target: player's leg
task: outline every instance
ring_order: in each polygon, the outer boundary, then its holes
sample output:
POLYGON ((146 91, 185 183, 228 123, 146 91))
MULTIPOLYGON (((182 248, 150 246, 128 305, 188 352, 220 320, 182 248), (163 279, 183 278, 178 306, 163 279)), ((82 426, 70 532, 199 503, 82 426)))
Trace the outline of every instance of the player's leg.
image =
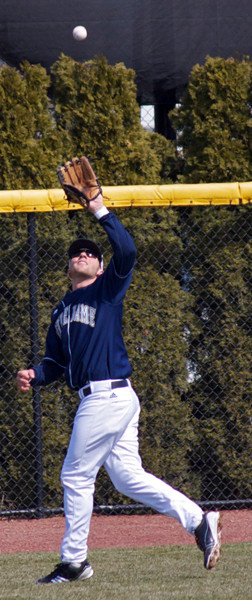
MULTIPOLYGON (((121 437, 114 446, 104 465, 113 483, 117 490, 133 499, 150 507, 161 513, 174 517, 181 523, 186 530, 192 534, 201 521, 203 512, 199 506, 184 495, 157 477, 143 469, 139 451, 138 437, 139 403, 138 408, 135 413, 128 426, 121 437)), ((135 393, 132 389, 129 393, 135 393)))
POLYGON ((93 506, 93 497, 95 480, 98 470, 105 460, 129 423, 136 408, 136 399, 121 390, 119 395, 116 390, 96 393, 91 394, 80 403, 74 422, 69 448, 63 465, 61 478, 64 489, 64 507, 66 522, 66 528, 61 547, 62 562, 47 576, 39 579, 37 583, 57 583, 67 581, 73 581, 85 579, 92 576, 93 571, 87 560, 87 542, 93 506))
POLYGON ((95 481, 97 473, 126 427, 135 410, 135 401, 133 397, 130 402, 127 394, 121 390, 119 398, 115 389, 112 396, 111 392, 94 393, 86 398, 81 402, 76 415, 68 451, 63 465, 61 477, 64 493, 64 507, 66 522, 66 529, 61 548, 62 560, 82 562, 87 557, 87 541, 93 507, 93 497, 95 481))
POLYGON ((131 421, 121 437, 114 446, 104 465, 113 483, 117 490, 140 503, 144 504, 163 514, 176 518, 189 533, 194 534, 200 530, 201 540, 207 538, 207 543, 198 544, 205 553, 205 568, 211 568, 217 562, 220 551, 219 524, 219 513, 209 513, 210 516, 204 516, 201 508, 194 502, 186 496, 163 481, 143 469, 141 459, 139 455, 138 436, 138 427, 139 409, 134 415, 131 421), (216 557, 210 561, 210 554, 216 557))

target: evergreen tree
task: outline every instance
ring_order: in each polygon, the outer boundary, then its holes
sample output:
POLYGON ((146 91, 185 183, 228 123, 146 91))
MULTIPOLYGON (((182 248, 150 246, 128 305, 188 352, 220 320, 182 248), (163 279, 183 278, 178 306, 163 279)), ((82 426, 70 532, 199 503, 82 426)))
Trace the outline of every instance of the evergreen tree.
POLYGON ((252 174, 251 133, 252 121, 251 117, 252 63, 248 57, 241 60, 231 58, 227 59, 207 57, 205 64, 201 66, 197 65, 192 69, 189 79, 187 91, 181 100, 181 104, 170 113, 173 125, 178 132, 178 143, 182 148, 184 167, 182 181, 186 183, 238 181, 249 180, 252 174))
POLYGON ((145 183, 161 183, 162 179, 170 180, 170 173, 174 175, 174 165, 176 161, 175 151, 172 143, 162 136, 146 132, 140 122, 140 110, 136 97, 137 90, 134 82, 135 74, 133 70, 127 69, 122 62, 114 66, 109 65, 104 57, 97 57, 92 60, 82 63, 75 61, 69 57, 63 56, 52 66, 53 86, 53 96, 55 107, 55 117, 58 129, 61 134, 64 148, 64 157, 85 154, 90 158, 100 180, 105 185, 131 185, 145 183))
POLYGON ((50 84, 50 79, 43 67, 24 62, 19 71, 11 67, 4 65, 0 70, 0 189, 26 189, 56 186, 57 182, 56 171, 61 158, 60 141, 50 110, 50 102, 48 96, 48 88, 50 84))
POLYGON ((251 330, 251 246, 252 212, 249 206, 242 208, 195 209, 191 212, 185 224, 184 232, 188 227, 188 234, 185 255, 185 264, 187 271, 188 286, 195 299, 194 306, 195 314, 201 322, 201 335, 195 339, 191 347, 191 360, 194 367, 194 379, 188 393, 188 399, 192 404, 192 410, 196 443, 192 456, 193 471, 202 473, 202 499, 215 498, 217 488, 219 498, 228 499, 234 497, 242 499, 250 497, 252 492, 251 471, 252 466, 251 425, 251 408, 252 386, 250 358, 252 349, 251 330))
MULTIPOLYGON (((138 255, 132 283, 125 300, 124 336, 134 370, 132 380, 141 401, 140 447, 145 467, 196 499, 249 497, 251 493, 251 443, 249 435, 251 420, 251 382, 250 367, 251 343, 251 207, 213 209, 140 209, 116 211, 136 242, 138 255)), ((177 178, 178 164, 172 143, 157 134, 148 133, 141 127, 133 72, 121 64, 111 67, 101 56, 82 65, 63 55, 52 68, 54 107, 47 96, 51 81, 42 67, 24 63, 20 71, 7 67, 0 69, 0 186, 5 189, 59 186, 56 174, 58 164, 72 156, 84 153, 90 157, 102 184, 163 183, 177 178)), ((29 291, 28 286, 26 215, 1 215, 1 235, 0 250, 2 281, 0 374, 1 380, 0 428, 1 446, 0 464, 4 505, 24 509, 34 501, 34 448, 32 430, 33 419, 31 398, 18 394, 14 380, 16 370, 27 365, 30 359, 29 291)), ((174 121, 181 132, 185 166, 183 181, 219 181, 248 178, 250 171, 250 61, 208 59, 204 67, 195 67, 186 97, 174 112, 174 121)), ((67 247, 72 239, 81 235, 97 239, 104 251, 106 265, 110 257, 111 250, 104 231, 80 211, 70 213, 44 214, 37 218, 39 329, 41 357, 52 310, 65 293, 67 287, 66 268, 67 247)), ((60 470, 68 443, 78 397, 59 382, 42 391, 43 452, 45 506, 55 506, 62 504, 60 470)), ((96 502, 128 501, 113 490, 102 471, 96 485, 96 502)))
MULTIPOLYGON (((251 354, 251 212, 250 207, 236 209, 195 209, 184 213, 183 219, 184 263, 183 268, 187 288, 195 297, 194 310, 201 323, 202 332, 191 345, 190 362, 193 378, 187 397, 192 402, 194 429, 197 441, 192 454, 192 467, 195 473, 202 472, 202 499, 215 498, 217 488, 220 497, 227 499, 231 497, 243 498, 251 496, 251 439, 249 432, 251 425, 251 372, 248 358, 251 354)), ((181 147, 184 164, 184 170, 181 179, 184 183, 239 181, 251 179, 251 62, 248 57, 242 60, 214 58, 208 57, 203 66, 196 65, 191 72, 187 91, 179 106, 171 112, 172 123, 178 131, 178 143, 181 147)))

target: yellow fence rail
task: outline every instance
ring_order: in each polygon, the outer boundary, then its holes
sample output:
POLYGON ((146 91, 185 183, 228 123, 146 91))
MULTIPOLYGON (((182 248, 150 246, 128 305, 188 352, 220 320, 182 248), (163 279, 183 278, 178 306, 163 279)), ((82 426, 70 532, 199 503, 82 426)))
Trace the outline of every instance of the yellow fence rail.
MULTIPOLYGON (((246 182, 195 184, 154 185, 116 186, 103 186, 104 202, 108 208, 118 207, 177 206, 238 205, 251 203, 252 198, 252 182, 246 182)), ((82 209, 79 205, 69 204, 62 189, 36 189, 32 190, 10 190, 0 191, 0 213, 23 212, 44 212, 82 209)))

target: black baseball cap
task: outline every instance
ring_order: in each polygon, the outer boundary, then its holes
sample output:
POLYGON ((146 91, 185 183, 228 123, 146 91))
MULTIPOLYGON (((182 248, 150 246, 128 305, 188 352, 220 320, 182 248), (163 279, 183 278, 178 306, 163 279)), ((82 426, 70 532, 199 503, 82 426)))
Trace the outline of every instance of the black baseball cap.
POLYGON ((79 252, 83 250, 90 250, 98 259, 101 265, 102 265, 103 258, 101 250, 97 244, 91 240, 83 238, 80 238, 74 241, 73 241, 68 250, 69 258, 70 259, 79 252))

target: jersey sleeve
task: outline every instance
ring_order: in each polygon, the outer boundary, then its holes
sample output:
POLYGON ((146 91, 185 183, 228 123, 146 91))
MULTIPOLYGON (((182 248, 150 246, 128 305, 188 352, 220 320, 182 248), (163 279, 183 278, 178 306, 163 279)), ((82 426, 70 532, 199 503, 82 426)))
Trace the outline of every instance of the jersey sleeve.
POLYGON ((108 301, 116 303, 121 301, 125 294, 130 283, 135 262, 136 256, 136 249, 133 241, 130 235, 112 212, 110 212, 99 220, 107 234, 113 251, 113 256, 105 272, 104 282, 105 292, 108 301))
POLYGON ((60 378, 64 374, 65 370, 65 361, 62 350, 61 345, 61 341, 56 334, 55 329, 52 322, 48 331, 46 342, 46 351, 44 356, 41 362, 38 366, 32 366, 35 372, 35 378, 30 382, 34 386, 43 386, 47 385, 60 378))
POLYGON ((134 266, 136 255, 136 249, 132 238, 117 218, 111 211, 99 221, 108 235, 113 251, 113 260, 115 265, 115 269, 118 275, 121 277, 127 276, 134 266))

